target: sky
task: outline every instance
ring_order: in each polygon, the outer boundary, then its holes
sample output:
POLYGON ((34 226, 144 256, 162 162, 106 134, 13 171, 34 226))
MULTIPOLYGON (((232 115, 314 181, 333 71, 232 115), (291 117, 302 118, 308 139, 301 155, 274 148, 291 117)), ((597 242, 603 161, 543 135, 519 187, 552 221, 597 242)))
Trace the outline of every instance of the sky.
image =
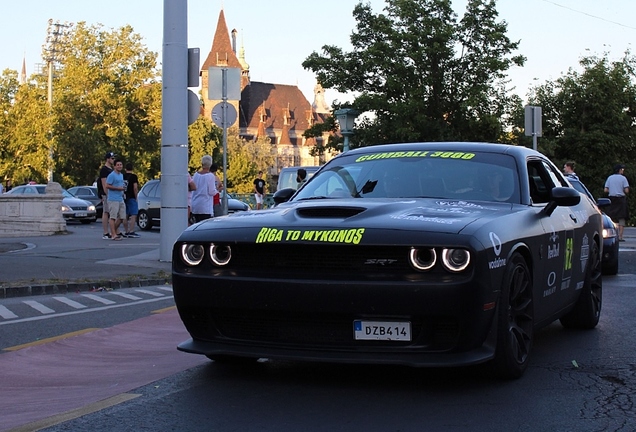
MULTIPOLYGON (((238 30, 238 44, 243 44, 252 81, 297 85, 311 104, 316 76, 302 68, 302 62, 314 51, 320 52, 322 45, 336 45, 346 51, 351 49, 349 37, 356 24, 351 13, 358 0, 323 0, 319 2, 303 3, 296 0, 277 0, 273 2, 258 0, 187 0, 188 22, 188 47, 201 49, 201 65, 210 50, 220 10, 224 9, 228 28, 238 30)), ((636 0, 497 0, 499 19, 508 22, 508 35, 512 41, 520 41, 519 53, 527 57, 525 67, 511 69, 508 74, 515 92, 525 99, 529 88, 556 79, 572 68, 580 71, 579 60, 582 56, 609 54, 610 59, 618 61, 636 38, 636 0)), ((83 21, 90 25, 102 24, 105 29, 116 29, 129 24, 140 35, 148 48, 161 54, 163 39, 163 0, 111 0, 107 1, 77 0, 52 1, 48 0, 0 0, 4 18, 0 31, 0 72, 8 68, 20 71, 25 57, 28 76, 35 72, 35 65, 42 62, 41 53, 46 37, 48 20, 74 23, 83 21)), ((453 7, 459 15, 463 15, 467 0, 452 0, 453 7)), ((325 94, 328 104, 334 99, 344 100, 348 97, 327 89, 325 94)), ((379 13, 385 5, 384 0, 363 0, 371 4, 374 12, 379 13)))

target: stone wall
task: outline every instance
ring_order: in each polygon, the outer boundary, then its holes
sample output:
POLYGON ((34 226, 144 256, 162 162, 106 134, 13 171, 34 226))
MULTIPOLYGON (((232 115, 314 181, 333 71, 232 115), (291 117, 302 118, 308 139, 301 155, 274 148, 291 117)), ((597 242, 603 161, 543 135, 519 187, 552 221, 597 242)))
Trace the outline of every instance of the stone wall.
POLYGON ((0 194, 0 237, 19 237, 53 235, 67 230, 66 223, 63 217, 61 208, 62 204, 62 190, 59 183, 51 182, 46 186, 46 194, 28 195, 0 194))

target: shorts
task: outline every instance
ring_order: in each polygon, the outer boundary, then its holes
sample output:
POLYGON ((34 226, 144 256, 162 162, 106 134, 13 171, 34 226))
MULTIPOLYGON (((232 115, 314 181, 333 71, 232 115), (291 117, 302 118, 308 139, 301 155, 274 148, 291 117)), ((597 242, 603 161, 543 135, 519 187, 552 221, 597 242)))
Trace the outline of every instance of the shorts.
POLYGON ((138 214, 138 203, 137 199, 134 198, 130 198, 125 200, 126 214, 128 216, 137 216, 138 214))
POLYGON ((257 204, 263 204, 263 194, 255 194, 255 199, 257 204))
POLYGON ((621 217, 618 221, 618 225, 624 227, 626 226, 626 219, 622 218, 621 217))
POLYGON ((108 202, 106 196, 102 196, 103 212, 103 214, 108 215, 109 213, 108 202))
POLYGON ((122 219, 122 220, 126 219, 126 207, 124 201, 108 201, 109 215, 110 219, 115 219, 113 220, 122 219))

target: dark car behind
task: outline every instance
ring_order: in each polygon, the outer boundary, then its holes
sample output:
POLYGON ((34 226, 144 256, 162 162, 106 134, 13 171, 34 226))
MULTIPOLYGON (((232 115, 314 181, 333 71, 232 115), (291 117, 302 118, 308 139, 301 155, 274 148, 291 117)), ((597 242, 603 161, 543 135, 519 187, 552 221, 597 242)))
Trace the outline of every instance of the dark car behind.
MULTIPOLYGON (((155 179, 147 182, 141 189, 138 194, 138 201, 139 211, 137 221, 138 226, 143 230, 149 230, 153 227, 160 226, 161 194, 160 180, 155 179)), ((245 211, 249 210, 249 206, 241 201, 232 198, 228 198, 228 214, 240 211, 245 211)))

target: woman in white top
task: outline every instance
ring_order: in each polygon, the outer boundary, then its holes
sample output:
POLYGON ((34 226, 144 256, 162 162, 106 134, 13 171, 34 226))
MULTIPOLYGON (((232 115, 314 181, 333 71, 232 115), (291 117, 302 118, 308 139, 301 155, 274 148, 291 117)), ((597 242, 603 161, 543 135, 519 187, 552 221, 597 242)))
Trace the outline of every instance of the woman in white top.
POLYGON ((191 208, 192 214, 197 222, 213 217, 213 198, 218 192, 215 185, 215 175, 209 171, 212 164, 212 156, 206 155, 202 157, 201 163, 202 167, 200 171, 196 172, 193 177, 193 181, 197 187, 192 193, 192 197, 191 208))

